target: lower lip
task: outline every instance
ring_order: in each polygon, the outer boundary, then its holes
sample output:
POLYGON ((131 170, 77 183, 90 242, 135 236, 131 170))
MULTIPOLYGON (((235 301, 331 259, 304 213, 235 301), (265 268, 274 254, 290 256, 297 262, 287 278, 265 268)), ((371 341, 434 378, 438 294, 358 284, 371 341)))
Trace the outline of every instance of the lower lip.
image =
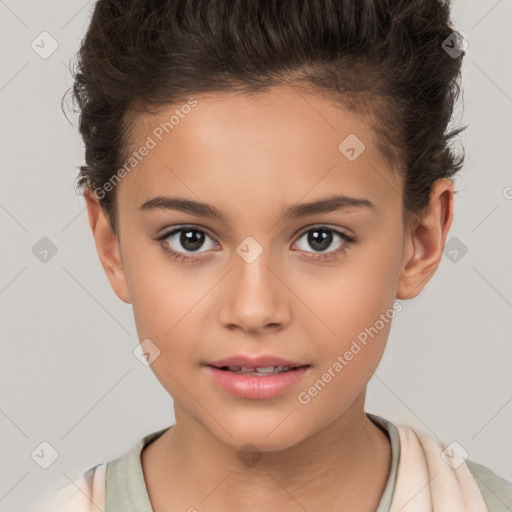
POLYGON ((300 367, 280 374, 264 376, 256 376, 239 374, 229 371, 222 370, 212 366, 206 366, 207 370, 215 382, 221 386, 224 390, 233 395, 239 397, 258 400, 269 399, 276 397, 283 393, 301 380, 308 371, 308 367, 300 367))

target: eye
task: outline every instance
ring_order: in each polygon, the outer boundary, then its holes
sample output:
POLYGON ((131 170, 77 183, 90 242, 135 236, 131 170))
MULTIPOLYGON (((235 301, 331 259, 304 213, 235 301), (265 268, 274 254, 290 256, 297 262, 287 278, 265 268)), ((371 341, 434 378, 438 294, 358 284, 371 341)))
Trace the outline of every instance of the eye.
POLYGON ((195 227, 184 227, 182 226, 164 234, 157 239, 164 250, 169 253, 177 259, 180 258, 183 260, 190 259, 195 259, 194 253, 201 253, 207 251, 200 251, 206 241, 211 240, 210 245, 207 249, 218 247, 218 244, 204 231, 195 227))
POLYGON ((309 253, 307 246, 313 248, 315 252, 309 257, 316 260, 324 260, 333 258, 345 251, 350 243, 355 241, 355 239, 339 230, 328 226, 318 226, 310 228, 302 234, 297 242, 299 249, 309 253), (336 239, 341 240, 341 244, 336 245, 336 239), (332 248, 334 243, 334 250, 332 248))
MULTIPOLYGON (((210 249, 219 247, 218 243, 203 230, 193 226, 181 226, 170 231, 156 238, 163 250, 177 260, 184 261, 192 261, 200 258, 202 253, 206 252, 210 249), (211 243, 207 246, 205 251, 201 251, 208 239, 211 243)), ((309 252, 307 246, 311 247, 315 251, 307 258, 322 261, 335 258, 347 249, 349 243, 354 242, 354 238, 335 228, 328 226, 316 226, 303 232, 299 239, 296 243, 301 251, 309 252), (336 239, 342 242, 336 248, 336 239), (332 249, 333 243, 335 247, 332 249)))

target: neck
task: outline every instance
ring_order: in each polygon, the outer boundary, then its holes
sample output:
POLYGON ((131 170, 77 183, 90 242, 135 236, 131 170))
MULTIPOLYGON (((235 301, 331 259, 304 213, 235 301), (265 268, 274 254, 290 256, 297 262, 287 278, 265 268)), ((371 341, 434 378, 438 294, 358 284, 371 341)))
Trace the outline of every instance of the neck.
POLYGON ((142 451, 142 463, 150 497, 155 512, 169 508, 169 503, 177 503, 181 499, 186 506, 207 504, 210 510, 241 511, 260 509, 277 510, 292 503, 299 504, 307 510, 318 509, 322 502, 325 509, 333 509, 336 502, 345 509, 375 510, 378 504, 388 478, 391 459, 389 439, 364 413, 364 394, 342 415, 325 428, 290 448, 278 451, 259 453, 252 459, 244 459, 246 463, 240 463, 239 451, 221 442, 210 432, 192 418, 176 409, 176 425, 142 451))

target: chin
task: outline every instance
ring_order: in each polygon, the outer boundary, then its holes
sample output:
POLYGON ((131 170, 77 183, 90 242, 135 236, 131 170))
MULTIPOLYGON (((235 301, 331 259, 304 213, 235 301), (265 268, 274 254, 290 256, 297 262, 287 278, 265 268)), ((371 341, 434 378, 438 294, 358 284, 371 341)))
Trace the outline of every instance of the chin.
POLYGON ((236 417, 222 423, 222 427, 216 424, 211 426, 214 434, 224 443, 237 450, 243 449, 248 451, 271 452, 288 449, 303 441, 308 435, 304 422, 298 420, 292 412, 287 419, 289 412, 278 411, 265 418, 263 412, 253 412, 249 414, 241 414, 236 417))

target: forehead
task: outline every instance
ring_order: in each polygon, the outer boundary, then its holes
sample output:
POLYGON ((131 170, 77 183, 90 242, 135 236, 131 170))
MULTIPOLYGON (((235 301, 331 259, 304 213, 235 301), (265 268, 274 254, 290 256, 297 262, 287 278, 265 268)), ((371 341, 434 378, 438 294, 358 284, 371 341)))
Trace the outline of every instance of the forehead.
POLYGON ((302 199, 308 201, 333 192, 360 197, 367 197, 377 206, 401 201, 401 179, 388 166, 376 144, 373 119, 355 113, 317 91, 307 91, 286 85, 274 87, 265 91, 251 94, 227 92, 196 95, 192 100, 167 107, 156 115, 142 115, 134 119, 131 151, 137 151, 144 146, 150 147, 118 186, 119 203, 126 202, 135 207, 158 195, 170 193, 219 204, 226 210, 240 208, 240 201, 247 208, 271 204, 295 203, 302 199))

